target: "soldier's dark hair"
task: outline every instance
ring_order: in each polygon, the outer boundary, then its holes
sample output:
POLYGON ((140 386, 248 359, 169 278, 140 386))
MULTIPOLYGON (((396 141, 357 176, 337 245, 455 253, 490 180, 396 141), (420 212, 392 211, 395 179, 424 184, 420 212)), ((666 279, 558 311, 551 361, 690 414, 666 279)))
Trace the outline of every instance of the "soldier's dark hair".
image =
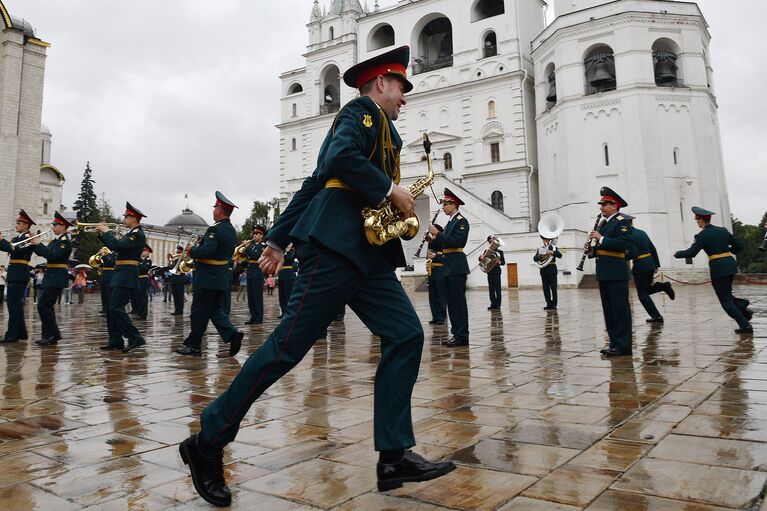
POLYGON ((367 94, 372 90, 376 80, 377 80, 377 77, 366 82, 362 85, 360 86, 359 91, 361 95, 365 95, 367 94))

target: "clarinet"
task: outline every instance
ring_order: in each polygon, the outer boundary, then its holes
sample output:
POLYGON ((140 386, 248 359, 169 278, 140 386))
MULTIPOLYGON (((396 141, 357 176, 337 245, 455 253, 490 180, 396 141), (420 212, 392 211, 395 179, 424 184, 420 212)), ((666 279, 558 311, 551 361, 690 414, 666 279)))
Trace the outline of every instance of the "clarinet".
MULTIPOLYGON (((415 257, 421 257, 420 254, 429 234, 428 228, 426 232, 418 249, 415 254, 415 257)), ((430 225, 433 225, 435 221, 441 210, 438 208, 436 212, 431 221, 430 225)))
MULTIPOLYGON (((579 271, 584 271, 584 267, 585 261, 587 257, 591 252, 594 245, 594 241, 587 238, 588 248, 585 248, 582 258, 579 264, 576 269, 579 271)), ((597 215, 595 223, 592 231, 596 231, 598 229, 600 224, 603 219, 601 213, 597 215)))

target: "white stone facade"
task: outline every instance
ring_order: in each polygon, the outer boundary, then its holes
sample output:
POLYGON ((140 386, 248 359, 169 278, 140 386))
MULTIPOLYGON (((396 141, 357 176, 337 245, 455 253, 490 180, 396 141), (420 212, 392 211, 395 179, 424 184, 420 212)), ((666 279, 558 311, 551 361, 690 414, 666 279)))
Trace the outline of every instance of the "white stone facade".
MULTIPOLYGON (((281 199, 283 208, 315 166, 317 153, 338 108, 357 95, 355 91, 341 84, 340 75, 355 63, 405 44, 411 46, 410 78, 415 87, 396 124, 405 145, 402 154, 403 185, 427 173, 421 143, 423 132, 432 139, 437 195, 446 185, 468 203, 461 208, 471 223, 471 237, 466 249, 472 271, 468 285, 486 285, 485 275, 476 266, 487 236, 494 233, 504 239, 507 264, 516 265, 519 286, 541 285, 532 257, 540 241, 536 231, 539 214, 555 210, 565 219, 566 230, 558 241, 566 256, 559 265, 561 285, 577 285, 583 275, 575 271, 587 229, 593 224, 599 187, 607 184, 626 196, 639 226, 651 233, 665 266, 684 264, 670 259, 673 251, 689 244, 695 231, 688 208, 695 203, 716 209, 729 228, 729 215, 708 49, 709 33, 696 4, 657 0, 557 0, 558 18, 546 28, 543 0, 426 0, 401 2, 387 9, 365 12, 357 0, 334 0, 329 12, 321 11, 317 1, 311 14, 305 67, 282 73, 282 116, 280 128, 281 199), (617 81, 615 90, 586 95, 583 55, 597 44, 613 49, 617 81), (654 80, 653 48, 658 41, 677 56, 678 82, 675 87, 658 87, 654 80), (557 102, 547 103, 550 70, 556 69, 557 102)), ((438 209, 433 197, 420 197, 417 209, 424 227, 438 209)), ((419 272, 422 262, 412 257, 422 236, 405 244, 405 254, 419 272)))

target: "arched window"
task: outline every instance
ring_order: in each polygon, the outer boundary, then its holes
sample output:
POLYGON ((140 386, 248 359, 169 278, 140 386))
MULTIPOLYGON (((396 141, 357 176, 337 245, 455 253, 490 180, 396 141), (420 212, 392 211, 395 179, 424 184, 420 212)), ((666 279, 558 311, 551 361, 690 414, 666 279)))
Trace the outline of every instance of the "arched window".
POLYGON ((395 44, 395 33, 393 28, 390 24, 385 24, 372 31, 368 45, 368 50, 371 51, 391 46, 395 44))
POLYGON ((496 190, 492 192, 491 197, 491 206, 495 209, 502 212, 504 211, 504 200, 503 195, 501 191, 496 190))
POLYGON ((340 73, 337 66, 329 65, 321 75, 321 91, 320 114, 322 115, 337 112, 340 108, 340 73))
POLYGON ((548 91, 546 97, 547 108, 550 108, 556 104, 557 100, 556 75, 555 67, 553 63, 552 63, 547 66, 546 71, 544 75, 548 82, 548 91))
POLYGON ((444 166, 444 170, 448 171, 453 169, 453 162, 451 153, 447 152, 443 155, 444 166))
POLYGON ((332 27, 329 27, 329 39, 332 40, 334 39, 334 27, 330 26, 332 27))
POLYGON ((497 48, 497 41, 495 32, 490 31, 485 37, 483 43, 483 58, 486 58, 498 55, 497 48))
POLYGON ((488 103, 488 118, 495 118, 496 116, 496 105, 494 100, 490 100, 488 103))
POLYGON ((43 215, 47 215, 48 213, 48 204, 49 203, 45 202, 43 204, 43 215))
POLYGON ((303 88, 301 84, 299 83, 293 83, 288 89, 288 95, 290 95, 298 93, 303 92, 303 88))
POLYGON ((586 83, 586 95, 602 92, 611 91, 616 89, 616 76, 614 52, 608 45, 600 44, 591 48, 586 54, 584 59, 584 63, 586 83))
POLYGON ((604 163, 605 167, 609 167, 610 165, 609 147, 607 143, 605 143, 604 145, 603 143, 604 163))
POLYGON ((472 8, 471 15, 471 21, 473 22, 499 15, 504 14, 505 10, 503 0, 476 0, 472 8))
POLYGON ((452 25, 449 19, 443 16, 440 16, 427 23, 420 32, 418 39, 418 45, 417 52, 413 52, 419 57, 413 59, 413 74, 426 72, 452 66, 453 64, 453 50, 452 25))
POLYGON ((292 138, 291 146, 291 150, 293 151, 297 150, 297 142, 296 138, 292 138))
POLYGON ((680 52, 678 45, 670 39, 666 38, 656 40, 652 47, 652 50, 655 84, 661 87, 674 87, 680 85, 679 74, 680 69, 677 64, 680 52))
POLYGON ((673 153, 673 159, 674 165, 679 165, 679 148, 674 148, 673 153))
POLYGON ((292 105, 292 117, 297 117, 297 105, 298 104, 294 103, 292 105))

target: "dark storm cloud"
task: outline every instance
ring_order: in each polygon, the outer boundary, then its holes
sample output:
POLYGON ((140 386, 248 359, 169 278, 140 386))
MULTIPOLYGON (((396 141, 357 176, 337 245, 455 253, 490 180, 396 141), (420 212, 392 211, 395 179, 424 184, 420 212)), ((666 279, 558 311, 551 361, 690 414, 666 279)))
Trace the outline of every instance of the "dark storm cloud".
MULTIPOLYGON (((306 31, 312 0, 153 0, 3 0, 12 13, 31 22, 40 37, 53 44, 48 53, 43 121, 54 133, 52 162, 67 175, 64 202, 71 205, 77 193, 85 162, 91 160, 98 193, 104 192, 118 211, 127 199, 148 213, 150 222, 163 223, 185 206, 184 193, 189 193, 191 207, 209 220, 213 191, 218 188, 241 206, 233 221, 241 222, 253 199, 266 200, 279 194, 278 139, 280 72, 303 66, 308 35, 306 31)), ((704 0, 699 3, 712 28, 712 54, 731 207, 735 215, 748 222, 756 222, 767 207, 763 198, 767 189, 767 145, 763 141, 767 120, 764 86, 767 70, 761 65, 762 27, 757 24, 767 12, 764 2, 757 0, 720 1, 704 0)), ((382 7, 396 3, 391 0, 380 3, 382 7)))

